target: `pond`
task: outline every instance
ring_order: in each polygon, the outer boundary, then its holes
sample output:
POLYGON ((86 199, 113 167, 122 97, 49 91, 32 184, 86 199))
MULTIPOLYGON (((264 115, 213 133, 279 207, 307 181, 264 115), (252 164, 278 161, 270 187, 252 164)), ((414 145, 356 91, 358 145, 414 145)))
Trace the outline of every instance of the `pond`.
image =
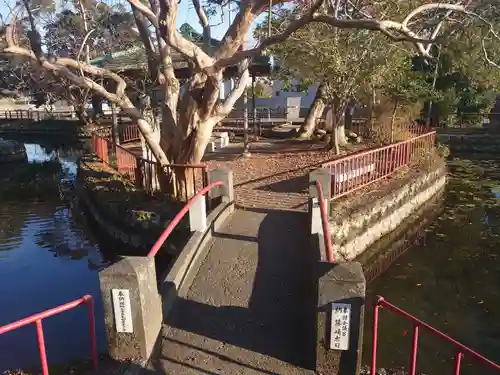
MULTIPOLYGON (((373 319, 372 311, 373 301, 379 295, 495 362, 500 363, 500 188, 500 160, 478 160, 465 156, 448 161, 448 166, 450 173, 444 200, 444 212, 426 230, 425 240, 414 245, 385 272, 368 285, 367 294, 368 298, 363 348, 365 363, 369 362, 371 350, 371 326, 373 319)), ((412 336, 412 324, 387 310, 380 310, 379 331, 378 368, 408 368, 412 336)), ((420 336, 417 373, 432 374, 450 374, 453 370, 452 358, 455 354, 451 345, 432 337, 424 331, 420 336)), ((462 374, 498 374, 466 356, 462 362, 462 374)))
MULTIPOLYGON (((27 201, 11 200, 0 201, 0 305, 0 326, 79 298, 86 294, 93 295, 96 307, 96 320, 99 350, 105 352, 106 346, 103 323, 103 315, 98 276, 98 270, 108 263, 103 255, 98 241, 88 229, 83 216, 69 204, 65 203, 59 199, 58 191, 54 191, 54 197, 27 201)), ((90 356, 90 347, 87 310, 84 306, 47 319, 43 321, 48 358, 50 363, 58 363, 90 356)), ((35 326, 32 324, 0 336, 0 373, 7 369, 40 366, 35 326)), ((25 143, 29 163, 39 163, 55 158, 59 160, 62 167, 61 178, 74 179, 76 175, 76 163, 79 152, 71 147, 61 145, 52 149, 31 143, 25 143)))

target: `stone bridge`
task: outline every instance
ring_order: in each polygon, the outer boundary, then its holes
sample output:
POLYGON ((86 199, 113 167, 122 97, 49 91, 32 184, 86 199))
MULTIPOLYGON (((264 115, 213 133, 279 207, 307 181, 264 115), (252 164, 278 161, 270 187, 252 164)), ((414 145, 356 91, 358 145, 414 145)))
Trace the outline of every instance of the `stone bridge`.
MULTIPOLYGON (((167 273, 159 278, 160 282, 158 288, 153 257, 127 257, 101 272, 100 277, 110 355, 117 360, 136 358, 140 374, 290 374, 337 373, 340 351, 329 349, 325 307, 336 301, 356 297, 363 299, 365 282, 360 265, 356 263, 334 269, 347 274, 348 293, 333 276, 333 265, 322 263, 319 278, 317 273, 321 239, 319 235, 311 235, 313 204, 309 211, 291 211, 269 208, 236 208, 231 170, 217 169, 210 174, 210 181, 222 181, 225 186, 213 188, 209 194, 210 198, 221 202, 206 216, 204 197, 199 198, 190 208, 191 238, 167 273), (352 288, 352 282, 359 288, 352 288)), ((355 371, 358 357, 359 311, 353 319, 350 335, 351 343, 346 365, 355 371)))

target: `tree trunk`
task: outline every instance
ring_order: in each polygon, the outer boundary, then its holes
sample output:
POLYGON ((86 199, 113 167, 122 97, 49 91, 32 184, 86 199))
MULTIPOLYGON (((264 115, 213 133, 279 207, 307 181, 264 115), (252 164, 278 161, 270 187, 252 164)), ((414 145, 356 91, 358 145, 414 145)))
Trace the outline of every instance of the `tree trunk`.
POLYGON ((151 100, 148 95, 144 95, 139 98, 138 105, 142 113, 144 119, 149 125, 150 132, 149 132, 148 136, 151 140, 147 141, 141 132, 140 139, 141 143, 142 157, 145 161, 139 162, 144 164, 142 168, 143 185, 147 190, 152 191, 161 190, 160 183, 158 179, 158 171, 156 167, 157 160, 153 154, 149 146, 150 142, 160 145, 161 135, 160 124, 156 117, 152 107, 151 106, 151 100))
POLYGON ((352 101, 349 101, 345 108, 344 115, 344 119, 345 129, 350 130, 348 131, 353 131, 352 126, 353 121, 353 117, 354 105, 352 101))
POLYGON ((335 131, 336 127, 335 121, 334 107, 331 103, 327 108, 327 112, 325 118, 325 127, 328 127, 332 129, 332 131, 330 139, 330 143, 328 146, 330 149, 334 149, 336 154, 340 154, 340 151, 338 139, 338 133, 335 131))
POLYGON ((79 104, 74 104, 73 107, 75 111, 77 117, 84 125, 88 125, 91 122, 85 107, 85 103, 77 103, 79 104))
POLYGON ((299 138, 304 139, 309 139, 313 134, 316 128, 318 120, 323 113, 325 108, 325 102, 324 98, 325 84, 322 82, 318 88, 313 102, 310 108, 306 119, 301 127, 299 131, 299 138))
POLYGON ((116 153, 116 145, 120 145, 118 126, 118 119, 116 111, 116 107, 115 103, 111 103, 112 120, 111 133, 112 145, 113 149, 113 153, 116 153))
POLYGON ((345 110, 345 105, 338 98, 334 98, 330 106, 332 114, 332 119, 331 123, 332 129, 332 135, 331 140, 330 149, 335 149, 336 154, 340 154, 340 147, 347 145, 347 139, 345 133, 345 125, 342 119, 342 115, 345 110))
POLYGON ((344 116, 346 107, 346 103, 341 101, 341 100, 337 98, 334 100, 334 104, 335 124, 334 122, 336 135, 338 139, 338 144, 342 147, 347 145, 348 143, 345 130, 345 118, 344 116))
POLYGON ((348 143, 345 130, 345 126, 344 121, 341 120, 343 119, 337 119, 335 123, 335 131, 337 134, 339 146, 346 146, 348 143))
POLYGON ((390 127, 390 142, 391 144, 394 143, 394 124, 395 122, 398 105, 398 104, 397 100, 394 105, 394 106, 391 118, 390 127))
POLYGON ((103 101, 103 98, 97 95, 93 95, 91 100, 92 104, 93 111, 92 118, 93 121, 96 121, 100 115, 103 115, 102 105, 103 101))

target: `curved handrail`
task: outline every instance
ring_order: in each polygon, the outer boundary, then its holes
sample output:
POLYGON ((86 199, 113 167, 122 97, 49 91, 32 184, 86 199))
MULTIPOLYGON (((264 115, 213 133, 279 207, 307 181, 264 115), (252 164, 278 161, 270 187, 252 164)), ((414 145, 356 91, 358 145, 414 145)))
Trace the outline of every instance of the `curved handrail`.
POLYGON ((329 236, 328 223, 328 216, 325 203, 324 196, 321 184, 316 180, 316 187, 318 198, 320 209, 322 225, 324 241, 325 248, 328 262, 333 263, 334 261, 333 248, 330 235, 329 236))
POLYGON ((222 186, 225 184, 221 181, 216 181, 201 189, 192 196, 184 206, 177 214, 174 218, 165 229, 158 239, 152 247, 150 251, 147 255, 147 257, 154 257, 158 252, 169 236, 173 231, 183 217, 188 213, 189 209, 196 199, 197 198, 204 195, 209 192, 213 188, 218 186, 222 186))

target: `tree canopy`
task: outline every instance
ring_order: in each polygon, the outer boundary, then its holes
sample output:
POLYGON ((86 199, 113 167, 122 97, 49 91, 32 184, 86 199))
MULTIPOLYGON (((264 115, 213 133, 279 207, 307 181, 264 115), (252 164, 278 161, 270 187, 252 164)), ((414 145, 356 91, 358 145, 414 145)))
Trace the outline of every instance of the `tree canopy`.
MULTIPOLYGON (((210 0, 208 5, 196 0, 190 1, 203 29, 203 38, 200 43, 187 38, 176 29, 180 11, 179 0, 153 0, 145 1, 127 0, 127 16, 110 10, 101 3, 76 0, 71 10, 59 15, 48 6, 44 8, 26 0, 15 5, 11 14, 4 18, 5 23, 0 51, 10 59, 23 59, 32 67, 36 77, 50 77, 60 82, 65 81, 82 92, 100 96, 121 108, 121 112, 137 123, 143 138, 157 161, 167 172, 169 163, 186 164, 198 163, 202 159, 215 125, 227 116, 247 88, 250 79, 248 69, 249 60, 285 42, 295 33, 313 33, 326 43, 326 35, 333 41, 324 46, 313 41, 311 46, 316 52, 304 56, 304 64, 310 64, 310 60, 318 60, 328 65, 328 69, 318 69, 312 64, 308 68, 321 78, 328 77, 337 85, 345 87, 344 91, 328 88, 339 102, 357 86, 363 83, 362 77, 376 77, 372 73, 379 64, 366 67, 372 55, 390 61, 390 54, 380 54, 379 41, 382 37, 396 43, 403 41, 412 45, 423 57, 432 58, 427 47, 453 35, 456 31, 469 26, 468 19, 473 18, 479 19, 474 12, 479 9, 485 17, 481 18, 483 23, 498 13, 494 3, 472 2, 433 3, 424 0, 371 2, 367 0, 355 0, 273 1, 271 11, 283 12, 289 10, 282 22, 272 27, 272 35, 262 36, 254 47, 246 48, 247 35, 262 14, 269 10, 269 0, 243 0, 236 5, 240 8, 217 46, 211 45, 210 12, 228 4, 218 0, 210 0), (160 119, 154 115, 153 101, 134 99, 128 89, 132 85, 126 71, 89 64, 88 59, 94 51, 114 48, 113 42, 122 47, 127 30, 137 32, 129 43, 139 43, 143 55, 147 57, 147 69, 144 74, 161 95, 160 119), (236 73, 236 83, 227 96, 221 98, 221 87, 228 70, 236 73), (179 70, 174 63, 175 58, 181 58, 187 64, 179 70), (50 33, 40 30, 50 24, 54 31, 50 33), (334 55, 326 53, 326 46, 333 49, 334 55), (356 80, 351 80, 352 72, 356 72, 356 80), (337 71, 340 76, 334 77, 332 71, 337 71), (133 19, 135 25, 133 29, 129 26, 133 19), (78 58, 81 50, 85 58, 78 58)), ((495 38, 490 30, 483 37, 495 38)), ((53 86, 45 84, 49 91, 53 86)))

